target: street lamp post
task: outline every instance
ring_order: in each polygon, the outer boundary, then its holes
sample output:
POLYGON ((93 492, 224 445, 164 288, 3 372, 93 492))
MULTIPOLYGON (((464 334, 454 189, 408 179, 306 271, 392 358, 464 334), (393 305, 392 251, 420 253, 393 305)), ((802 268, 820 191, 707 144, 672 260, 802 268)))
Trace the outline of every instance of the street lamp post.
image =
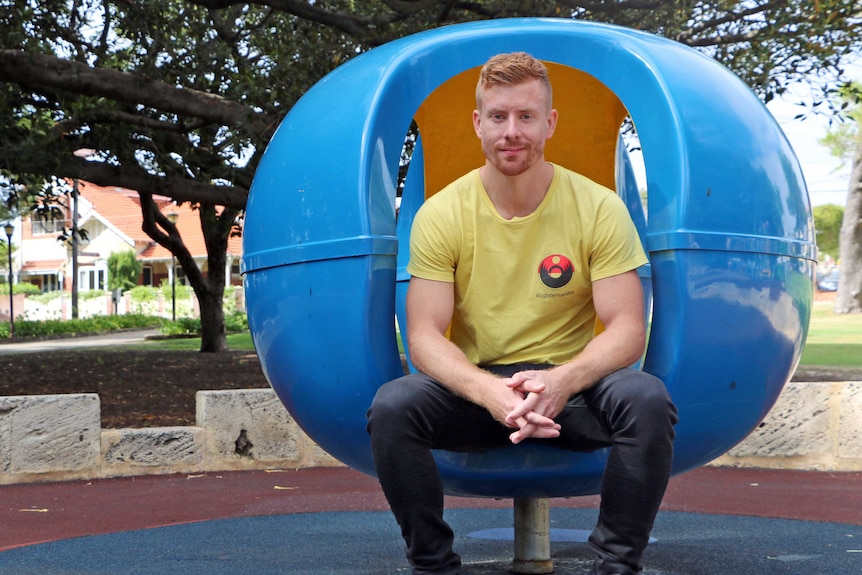
MULTIPOLYGON (((172 250, 171 252, 172 263, 171 274, 172 300, 172 321, 176 322, 176 259, 172 250)), ((179 215, 175 212, 167 213, 167 217, 171 224, 175 225, 179 215)))
POLYGON ((14 230, 14 226, 10 223, 8 223, 3 227, 7 238, 7 243, 8 263, 9 267, 8 272, 9 298, 10 320, 10 338, 14 338, 14 310, 13 283, 12 254, 12 247, 11 240, 14 230))
POLYGON ((79 290, 80 284, 78 258, 79 254, 78 204, 79 200, 79 180, 75 178, 72 191, 71 243, 72 257, 72 282, 71 305, 71 313, 72 319, 79 319, 79 290))

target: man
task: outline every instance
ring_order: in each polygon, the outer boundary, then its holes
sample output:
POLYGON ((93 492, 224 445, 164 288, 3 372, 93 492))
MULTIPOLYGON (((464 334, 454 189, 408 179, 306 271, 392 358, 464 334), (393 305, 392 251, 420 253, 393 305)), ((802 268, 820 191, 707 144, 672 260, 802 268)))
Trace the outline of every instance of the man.
POLYGON ((628 367, 640 358, 646 345, 643 296, 636 268, 647 262, 634 226, 622 201, 611 191, 575 173, 544 161, 544 144, 554 134, 557 118, 545 65, 523 52, 492 57, 483 67, 477 88, 473 124, 487 161, 427 200, 415 217, 411 237, 410 284, 407 297, 407 337, 412 360, 419 372, 382 385, 371 405, 368 424, 376 470, 385 495, 400 526, 414 574, 457 574, 462 562, 452 548, 453 532, 443 519, 443 489, 431 450, 476 451, 525 440, 546 442, 559 448, 586 451, 612 446, 603 480, 600 516, 589 541, 597 556, 593 573, 600 575, 628 575, 636 573, 669 477, 676 411, 661 380, 628 367), (596 317, 605 329, 595 336, 596 317))

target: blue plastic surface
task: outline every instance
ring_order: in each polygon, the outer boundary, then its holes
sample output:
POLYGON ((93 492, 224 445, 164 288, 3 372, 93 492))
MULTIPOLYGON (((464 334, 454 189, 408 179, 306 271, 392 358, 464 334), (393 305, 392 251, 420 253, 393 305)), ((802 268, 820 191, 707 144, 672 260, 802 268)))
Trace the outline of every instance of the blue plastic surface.
MULTIPOLYGON (((797 365, 807 332, 812 303, 815 250, 810 204, 798 160, 776 122, 755 95, 736 77, 714 61, 685 46, 652 35, 613 26, 565 20, 517 19, 458 25, 429 31, 386 44, 347 62, 316 84, 292 109, 272 139, 254 178, 245 221, 243 269, 250 329, 267 378, 298 424, 327 451, 351 467, 374 474, 364 416, 378 386, 402 373, 393 326, 397 306, 403 314, 406 221, 424 197, 421 150, 414 156, 397 229, 394 192, 402 144, 414 113, 432 91, 452 77, 503 51, 524 50, 539 58, 586 72, 605 84, 626 106, 638 131, 643 150, 648 189, 648 219, 628 201, 652 263, 641 275, 653 299, 650 339, 642 368, 663 379, 680 411, 673 473, 697 467, 728 451, 762 421, 797 365)), ((496 497, 571 496, 597 493, 607 452, 573 453, 531 444, 476 454, 437 453, 437 458, 447 493, 496 497)), ((619 154, 618 190, 623 196, 632 179, 625 154, 619 154)))

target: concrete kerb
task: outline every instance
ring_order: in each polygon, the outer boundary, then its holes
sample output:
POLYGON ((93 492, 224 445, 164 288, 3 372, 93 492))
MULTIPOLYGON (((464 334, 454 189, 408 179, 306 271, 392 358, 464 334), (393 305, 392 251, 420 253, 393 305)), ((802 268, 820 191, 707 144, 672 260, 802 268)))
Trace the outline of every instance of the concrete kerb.
MULTIPOLYGON (((189 473, 261 469, 287 469, 342 465, 319 447, 300 429, 271 389, 199 391, 196 400, 196 426, 129 429, 100 429, 100 403, 97 394, 80 394, 0 397, 0 485, 26 482, 105 478, 154 474, 189 473)), ((862 382, 792 382, 787 385, 775 406, 755 432, 711 465, 825 471, 862 471, 862 382)))

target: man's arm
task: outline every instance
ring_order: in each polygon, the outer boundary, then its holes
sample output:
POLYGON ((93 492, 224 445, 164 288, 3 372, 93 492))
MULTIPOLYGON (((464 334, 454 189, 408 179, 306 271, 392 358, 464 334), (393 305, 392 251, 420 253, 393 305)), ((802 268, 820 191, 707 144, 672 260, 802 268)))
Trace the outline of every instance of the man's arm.
MULTIPOLYGON (((532 394, 505 418, 508 423, 517 420, 530 409, 551 418, 559 414, 566 402, 574 395, 590 387, 606 376, 621 368, 631 365, 641 357, 645 346, 645 334, 644 307, 642 287, 636 270, 598 280, 593 283, 593 298, 598 318, 606 329, 592 339, 582 352, 568 362, 549 370, 521 372, 508 380, 506 384, 517 389, 527 382, 542 382, 546 391, 532 394)), ((515 433, 512 440, 516 443, 528 436, 515 433)))
MULTIPOLYGON (((456 394, 487 409, 499 421, 504 424, 506 416, 524 401, 524 393, 544 390, 542 383, 527 382, 517 390, 505 384, 506 380, 479 368, 470 362, 460 349, 445 336, 451 320, 454 308, 454 287, 453 283, 436 281, 413 277, 410 281, 407 297, 407 337, 411 359, 416 368, 430 376, 456 394)), ((510 427, 537 426, 543 428, 532 432, 534 437, 556 437, 560 427, 548 418, 531 413, 514 419, 510 427)))

